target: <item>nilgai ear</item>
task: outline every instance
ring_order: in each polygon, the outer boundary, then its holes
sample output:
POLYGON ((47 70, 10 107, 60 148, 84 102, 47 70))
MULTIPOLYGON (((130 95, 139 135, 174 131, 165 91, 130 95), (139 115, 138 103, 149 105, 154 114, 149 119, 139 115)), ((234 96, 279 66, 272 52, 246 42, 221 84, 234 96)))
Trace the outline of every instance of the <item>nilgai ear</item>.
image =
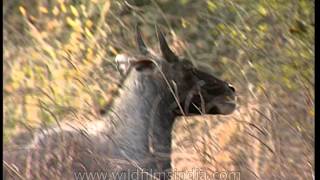
POLYGON ((136 40, 139 50, 143 55, 147 55, 149 53, 147 48, 142 38, 139 26, 141 25, 137 23, 136 28, 136 40))
POLYGON ((125 75, 128 71, 130 67, 130 64, 131 58, 125 54, 118 54, 115 58, 115 60, 117 68, 121 75, 125 75))
POLYGON ((160 45, 161 52, 163 57, 169 62, 173 62, 178 60, 178 58, 169 47, 163 34, 160 29, 156 26, 156 30, 160 45))
POLYGON ((153 62, 153 61, 146 59, 142 59, 137 61, 132 61, 131 65, 138 71, 141 71, 147 69, 153 69, 155 66, 153 62))
POLYGON ((150 60, 145 58, 141 58, 131 57, 125 54, 118 54, 115 59, 117 68, 121 75, 126 75, 129 71, 131 68, 135 68, 137 71, 141 71, 145 69, 152 69, 156 66, 154 66, 154 62, 150 60))

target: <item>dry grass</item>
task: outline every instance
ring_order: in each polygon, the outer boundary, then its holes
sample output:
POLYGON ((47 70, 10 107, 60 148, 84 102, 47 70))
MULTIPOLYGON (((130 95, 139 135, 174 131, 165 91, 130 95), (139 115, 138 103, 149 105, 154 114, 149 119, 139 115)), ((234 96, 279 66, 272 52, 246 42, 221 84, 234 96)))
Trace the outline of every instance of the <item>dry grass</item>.
POLYGON ((79 1, 57 0, 48 2, 28 1, 4 1, 4 131, 5 149, 13 146, 13 136, 22 133, 32 133, 37 128, 72 120, 79 122, 94 120, 99 116, 99 109, 106 105, 114 95, 120 81, 113 61, 116 54, 135 51, 133 26, 139 21, 144 23, 143 30, 146 41, 155 43, 154 23, 156 23, 172 35, 172 46, 176 51, 194 61, 207 63, 216 70, 216 75, 232 83, 236 87, 240 106, 232 116, 200 117, 177 120, 174 136, 173 166, 178 170, 185 170, 200 167, 209 172, 225 170, 241 171, 241 177, 266 179, 312 179, 314 167, 314 88, 314 10, 314 2, 305 0, 294 3, 269 1, 190 1, 186 0, 174 1, 134 1, 79 1))

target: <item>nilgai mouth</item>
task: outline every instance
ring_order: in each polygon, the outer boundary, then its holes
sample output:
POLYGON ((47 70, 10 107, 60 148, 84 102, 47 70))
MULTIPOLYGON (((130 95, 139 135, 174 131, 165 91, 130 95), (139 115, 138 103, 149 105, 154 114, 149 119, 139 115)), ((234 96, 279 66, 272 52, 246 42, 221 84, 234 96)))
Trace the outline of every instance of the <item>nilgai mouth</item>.
POLYGON ((237 105, 236 106, 236 101, 234 100, 229 100, 231 101, 227 101, 220 103, 219 104, 219 105, 214 104, 210 107, 209 105, 206 112, 206 114, 221 114, 226 115, 230 114, 235 110, 237 105))
POLYGON ((214 99, 210 102, 207 105, 207 113, 210 114, 221 114, 226 115, 230 114, 236 109, 237 105, 237 101, 236 96, 232 95, 228 96, 226 96, 218 97, 214 99))
POLYGON ((200 114, 198 113, 203 114, 214 115, 219 114, 226 115, 230 114, 236 109, 237 105, 237 101, 235 96, 225 96, 217 97, 213 99, 209 102, 201 102, 201 98, 199 95, 195 95, 192 99, 191 104, 189 104, 188 113, 189 114, 191 115, 200 114))

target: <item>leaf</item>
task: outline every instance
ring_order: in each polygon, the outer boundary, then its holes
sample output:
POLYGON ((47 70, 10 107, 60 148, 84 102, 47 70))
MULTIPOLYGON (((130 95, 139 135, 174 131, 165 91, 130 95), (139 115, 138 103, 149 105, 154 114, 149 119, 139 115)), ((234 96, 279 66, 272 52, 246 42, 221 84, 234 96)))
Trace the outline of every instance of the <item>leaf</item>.
POLYGON ((209 10, 212 12, 217 9, 216 3, 215 5, 212 1, 207 1, 207 5, 209 10))
POLYGON ((258 27, 260 31, 265 32, 268 30, 268 24, 264 23, 262 25, 261 23, 258 27))
POLYGON ((262 16, 266 16, 268 13, 267 9, 265 8, 261 5, 258 6, 258 11, 262 16))
POLYGON ((62 12, 66 13, 67 11, 66 7, 65 6, 62 2, 60 5, 60 10, 61 8, 62 12))
POLYGON ((85 30, 86 36, 87 34, 89 38, 93 38, 93 36, 89 29, 87 28, 85 28, 85 30))
POLYGON ((85 25, 87 26, 85 27, 91 28, 93 24, 94 23, 90 20, 86 20, 85 25))
POLYGON ((74 16, 79 17, 79 14, 76 8, 72 5, 70 7, 71 11, 74 16))
POLYGON ((20 5, 19 10, 23 16, 26 16, 26 11, 24 7, 22 5, 21 7, 20 5))
POLYGON ((45 14, 48 14, 48 9, 46 7, 42 6, 40 6, 39 9, 39 11, 45 14))
POLYGON ((52 13, 56 16, 59 14, 59 10, 57 6, 55 6, 52 11, 52 13))
POLYGON ((80 32, 82 31, 81 22, 77 19, 73 20, 72 18, 68 17, 67 18, 67 24, 71 26, 75 31, 80 32))

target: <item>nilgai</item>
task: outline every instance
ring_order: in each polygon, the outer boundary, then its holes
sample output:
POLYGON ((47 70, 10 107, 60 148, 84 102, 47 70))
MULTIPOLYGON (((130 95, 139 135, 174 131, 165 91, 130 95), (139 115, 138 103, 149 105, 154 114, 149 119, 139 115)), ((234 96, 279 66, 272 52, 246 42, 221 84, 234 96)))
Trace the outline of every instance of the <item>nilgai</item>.
POLYGON ((236 99, 235 90, 230 84, 215 77, 210 69, 202 65, 196 65, 184 58, 178 57, 169 47, 162 32, 157 27, 157 35, 160 45, 161 55, 157 55, 147 48, 141 36, 139 28, 137 25, 136 39, 141 54, 134 56, 118 55, 116 59, 120 69, 125 78, 116 98, 108 108, 100 120, 88 123, 85 127, 77 129, 62 127, 57 127, 36 136, 27 148, 18 152, 4 152, 5 178, 48 179, 68 179, 83 173, 91 173, 104 172, 111 179, 139 179, 146 178, 167 179, 170 175, 171 133, 175 118, 180 115, 203 114, 231 114, 236 107, 236 99))

